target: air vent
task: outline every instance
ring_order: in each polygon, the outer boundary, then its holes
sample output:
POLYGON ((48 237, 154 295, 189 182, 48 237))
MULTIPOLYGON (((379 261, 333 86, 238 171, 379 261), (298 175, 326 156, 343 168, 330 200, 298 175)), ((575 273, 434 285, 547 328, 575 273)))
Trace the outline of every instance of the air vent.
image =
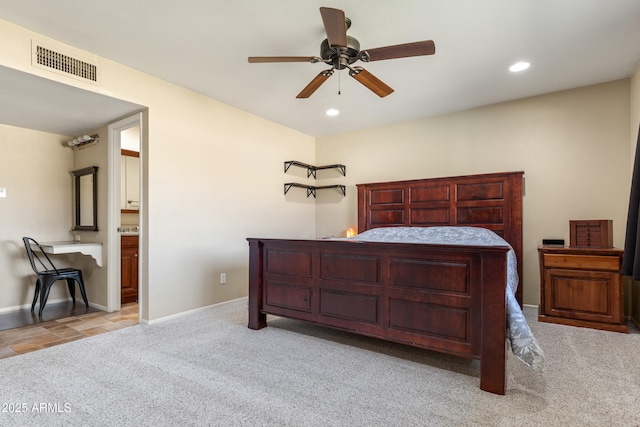
POLYGON ((32 65, 44 69, 80 79, 89 82, 96 84, 98 83, 98 71, 97 62, 94 57, 86 60, 78 58, 80 55, 75 55, 75 57, 61 51, 61 49, 46 46, 41 43, 34 40, 32 43, 32 65))

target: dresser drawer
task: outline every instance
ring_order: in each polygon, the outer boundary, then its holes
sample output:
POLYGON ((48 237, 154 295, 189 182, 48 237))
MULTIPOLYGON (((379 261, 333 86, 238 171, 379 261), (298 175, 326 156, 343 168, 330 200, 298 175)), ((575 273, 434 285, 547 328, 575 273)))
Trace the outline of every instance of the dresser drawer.
POLYGON ((576 227, 575 246, 601 246, 602 242, 602 236, 599 228, 591 227, 576 227))
POLYGON ((587 255, 553 254, 544 254, 544 268, 568 268, 588 270, 597 270, 617 272, 620 270, 620 262, 618 257, 607 256, 587 255))

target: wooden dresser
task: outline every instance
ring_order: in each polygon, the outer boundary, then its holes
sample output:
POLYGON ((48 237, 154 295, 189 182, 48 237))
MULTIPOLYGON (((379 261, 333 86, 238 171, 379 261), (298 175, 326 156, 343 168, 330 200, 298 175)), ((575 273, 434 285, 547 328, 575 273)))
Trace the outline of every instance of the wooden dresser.
POLYGON ((541 298, 539 309, 539 321, 592 328, 620 332, 628 332, 624 319, 623 296, 623 285, 620 273, 623 251, 615 248, 586 248, 551 246, 538 246, 540 264, 541 298))

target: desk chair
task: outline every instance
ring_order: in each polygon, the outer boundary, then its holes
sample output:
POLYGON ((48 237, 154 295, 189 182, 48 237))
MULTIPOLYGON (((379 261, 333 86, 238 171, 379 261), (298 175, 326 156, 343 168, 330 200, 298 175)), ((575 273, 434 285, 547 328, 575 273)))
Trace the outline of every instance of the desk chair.
POLYGON ((41 316, 49 295, 51 286, 58 280, 66 280, 68 289, 75 305, 75 286, 74 281, 78 282, 81 294, 87 308, 89 307, 87 299, 81 270, 73 268, 56 268, 48 256, 37 241, 28 237, 23 237, 23 241, 32 267, 37 276, 35 292, 31 308, 32 313, 39 295, 40 295, 40 301, 39 316, 41 316), (44 255, 45 263, 41 257, 31 247, 37 247, 41 255, 44 255), (36 264, 37 260, 42 269, 36 264))

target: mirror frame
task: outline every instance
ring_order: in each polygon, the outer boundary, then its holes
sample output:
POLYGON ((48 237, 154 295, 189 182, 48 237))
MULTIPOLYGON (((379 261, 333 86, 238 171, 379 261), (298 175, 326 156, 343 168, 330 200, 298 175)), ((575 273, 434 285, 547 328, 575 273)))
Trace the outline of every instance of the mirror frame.
POLYGON ((97 220, 97 165, 72 171, 74 178, 74 186, 75 216, 73 230, 98 231, 97 220), (92 192, 92 201, 93 213, 92 224, 81 224, 81 201, 80 182, 82 176, 92 175, 93 179, 92 192))

